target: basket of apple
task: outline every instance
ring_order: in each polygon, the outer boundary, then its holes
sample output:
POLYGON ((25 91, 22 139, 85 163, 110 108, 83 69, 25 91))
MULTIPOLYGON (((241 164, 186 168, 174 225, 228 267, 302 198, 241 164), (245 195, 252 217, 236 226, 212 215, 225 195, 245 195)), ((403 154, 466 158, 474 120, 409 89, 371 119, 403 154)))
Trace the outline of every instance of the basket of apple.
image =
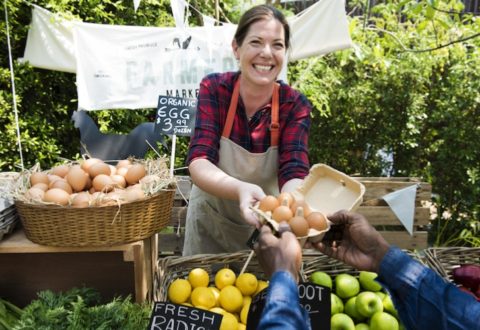
POLYGON ((474 296, 480 302, 480 247, 441 247, 439 248, 429 248, 425 250, 425 254, 428 265, 433 269, 441 276, 448 281, 452 282, 463 291, 474 296))
MULTIPOLYGON (((360 271, 337 260, 320 253, 307 253, 303 257, 303 272, 304 280, 327 287, 331 289, 331 330, 398 330, 403 328, 391 298, 387 291, 375 280, 377 274, 372 272, 360 271)), ((419 255, 411 251, 403 250, 422 264, 426 264, 419 255)))

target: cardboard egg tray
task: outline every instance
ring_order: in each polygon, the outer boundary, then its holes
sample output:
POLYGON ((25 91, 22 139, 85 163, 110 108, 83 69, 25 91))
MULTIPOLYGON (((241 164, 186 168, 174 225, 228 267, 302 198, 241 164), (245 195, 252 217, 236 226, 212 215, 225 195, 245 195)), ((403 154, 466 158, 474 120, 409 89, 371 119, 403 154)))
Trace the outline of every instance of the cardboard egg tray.
MULTIPOLYGON (((345 210, 354 211, 362 202, 365 188, 363 184, 343 173, 325 164, 316 164, 311 167, 308 175, 303 182, 292 194, 294 197, 298 196, 306 201, 312 211, 316 211, 321 213, 325 216, 336 211, 345 210)), ((307 240, 314 243, 322 240, 325 234, 330 228, 331 222, 327 219, 327 229, 320 231, 311 228, 307 237, 299 237, 302 246, 307 240)), ((251 209, 259 216, 260 220, 269 224, 274 230, 278 230, 279 224, 268 214, 258 209, 258 204, 251 209)))

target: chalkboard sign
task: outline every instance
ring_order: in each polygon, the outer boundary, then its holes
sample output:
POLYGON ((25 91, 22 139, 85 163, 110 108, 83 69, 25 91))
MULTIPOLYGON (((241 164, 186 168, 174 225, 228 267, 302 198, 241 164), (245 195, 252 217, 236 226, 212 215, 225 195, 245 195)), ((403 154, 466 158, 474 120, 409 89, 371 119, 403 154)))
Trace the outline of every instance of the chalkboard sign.
POLYGON ((166 330, 170 329, 181 330, 219 330, 223 316, 220 314, 201 309, 165 302, 155 302, 148 327, 149 330, 166 330))
POLYGON ((197 100, 192 98, 185 98, 169 96, 159 96, 155 125, 155 132, 161 134, 183 136, 191 136, 193 133, 195 122, 196 108, 197 100))
MULTIPOLYGON (((330 288, 307 282, 298 284, 298 289, 301 306, 308 312, 310 319, 312 329, 330 330, 331 306, 330 288)), ((247 320, 247 330, 252 330, 257 328, 263 310, 265 306, 268 291, 268 287, 255 296, 252 300, 247 320)))

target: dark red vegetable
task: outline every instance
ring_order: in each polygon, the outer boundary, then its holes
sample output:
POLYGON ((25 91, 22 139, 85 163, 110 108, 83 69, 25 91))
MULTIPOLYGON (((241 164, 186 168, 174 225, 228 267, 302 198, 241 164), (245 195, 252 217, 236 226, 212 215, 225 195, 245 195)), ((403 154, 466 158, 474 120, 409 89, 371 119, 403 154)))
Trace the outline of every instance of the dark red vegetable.
POLYGON ((457 268, 453 269, 452 276, 453 274, 453 280, 457 283, 463 285, 471 290, 475 290, 479 287, 480 283, 480 266, 472 264, 464 264, 457 268))

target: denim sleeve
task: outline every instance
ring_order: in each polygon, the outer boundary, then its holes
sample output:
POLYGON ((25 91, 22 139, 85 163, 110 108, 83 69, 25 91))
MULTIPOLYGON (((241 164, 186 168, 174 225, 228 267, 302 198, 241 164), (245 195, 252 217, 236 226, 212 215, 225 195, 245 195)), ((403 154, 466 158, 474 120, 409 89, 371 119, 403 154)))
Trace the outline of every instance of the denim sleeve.
POLYGON ((403 324, 408 329, 465 330, 480 330, 480 303, 473 296, 461 291, 454 285, 445 280, 432 270, 420 264, 398 248, 391 247, 381 262, 378 280, 389 292, 403 324))
POLYGON ((288 272, 282 271, 278 271, 271 277, 268 289, 267 299, 257 330, 268 329, 273 329, 284 330, 288 329, 297 330, 310 329, 310 320, 307 312, 301 307, 298 294, 298 287, 292 276, 288 272))

